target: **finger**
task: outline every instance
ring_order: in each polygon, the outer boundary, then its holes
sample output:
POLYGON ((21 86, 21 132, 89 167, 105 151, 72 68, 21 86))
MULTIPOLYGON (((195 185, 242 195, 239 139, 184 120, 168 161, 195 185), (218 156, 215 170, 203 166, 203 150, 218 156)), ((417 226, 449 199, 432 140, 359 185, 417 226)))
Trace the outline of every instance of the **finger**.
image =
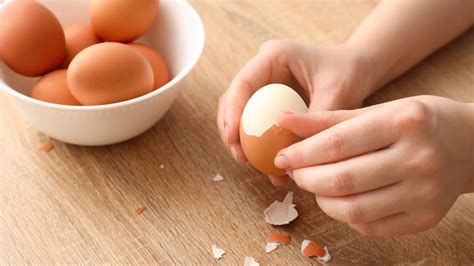
POLYGON ((223 114, 224 122, 224 128, 227 127, 229 131, 229 144, 237 144, 239 139, 239 132, 240 120, 245 106, 249 99, 255 91, 268 84, 273 83, 281 83, 289 85, 293 82, 294 78, 289 69, 287 58, 291 58, 295 48, 287 44, 286 48, 277 50, 263 46, 258 54, 248 62, 234 78, 228 90, 223 114))
POLYGON ((228 93, 224 93, 219 100, 218 112, 217 119, 217 124, 221 138, 224 144, 228 147, 231 154, 235 161, 241 164, 246 163, 247 159, 241 148, 240 143, 236 144, 229 144, 228 141, 228 137, 229 133, 228 128, 224 125, 223 118, 224 109, 225 105, 224 103, 226 99, 228 93))
POLYGON ((398 171, 398 168, 394 167, 394 162, 400 161, 400 154, 393 149, 385 149, 336 163, 319 165, 303 168, 295 169, 289 172, 290 177, 294 180, 297 185, 303 189, 318 195, 325 196, 345 196, 373 190, 400 182, 403 174, 398 171))
POLYGON ((395 236, 411 234, 419 232, 425 231, 433 227, 438 223, 440 219, 431 219, 430 215, 426 215, 422 213, 400 213, 385 217, 378 220, 367 223, 353 224, 349 224, 349 226, 364 235, 371 236, 395 236))
POLYGON ((363 113, 363 109, 356 109, 358 110, 349 111, 345 110, 331 111, 314 112, 306 113, 297 113, 286 111, 281 111, 277 118, 278 123, 281 127, 291 131, 298 136, 302 138, 307 138, 331 127, 344 121, 359 115, 363 113))
POLYGON ((227 146, 228 146, 228 134, 226 129, 224 125, 224 121, 223 117, 224 113, 224 104, 227 93, 224 93, 219 99, 217 117, 217 126, 223 143, 227 146))
POLYGON ((383 104, 375 105, 357 109, 351 110, 319 111, 314 111, 307 113, 297 113, 286 111, 282 111, 277 118, 280 126, 291 131, 302 138, 307 138, 340 123, 365 113, 379 109, 384 106, 389 106, 388 102, 383 104))
POLYGON ((275 159, 275 166, 282 169, 290 169, 301 168, 313 165, 335 162, 373 151, 381 149, 395 143, 399 136, 398 130, 393 130, 392 121, 386 117, 390 117, 393 108, 384 108, 363 114, 342 122, 332 127, 302 141, 288 147, 279 152, 275 159))
POLYGON ((365 223, 377 220, 390 215, 403 212, 409 209, 411 205, 413 205, 412 197, 409 196, 409 190, 400 184, 397 184, 382 188, 372 191, 355 195, 342 197, 329 197, 316 195, 316 199, 319 206, 328 216, 341 221, 353 224, 365 223))
POLYGON ((273 185, 277 187, 280 187, 286 184, 286 183, 289 178, 288 176, 268 176, 268 177, 273 185))
POLYGON ((230 151, 235 161, 240 164, 243 164, 248 161, 241 147, 240 143, 236 144, 234 144, 230 145, 230 151))

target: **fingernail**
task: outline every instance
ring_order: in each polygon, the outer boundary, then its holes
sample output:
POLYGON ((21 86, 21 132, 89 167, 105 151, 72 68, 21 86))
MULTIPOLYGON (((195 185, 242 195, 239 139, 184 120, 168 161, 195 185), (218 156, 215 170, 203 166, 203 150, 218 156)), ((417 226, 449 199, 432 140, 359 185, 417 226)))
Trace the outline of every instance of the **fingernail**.
POLYGON ((236 162, 237 160, 237 151, 235 147, 233 146, 231 146, 230 149, 232 156, 233 157, 236 162))
POLYGON ((229 128, 227 124, 224 126, 224 128, 225 138, 227 142, 228 144, 229 142, 229 128))
POLYGON ((284 169, 290 168, 290 163, 287 157, 283 155, 279 155, 275 158, 274 163, 277 168, 284 169))
POLYGON ((293 176, 293 171, 290 171, 290 170, 285 173, 292 179, 294 179, 293 176))

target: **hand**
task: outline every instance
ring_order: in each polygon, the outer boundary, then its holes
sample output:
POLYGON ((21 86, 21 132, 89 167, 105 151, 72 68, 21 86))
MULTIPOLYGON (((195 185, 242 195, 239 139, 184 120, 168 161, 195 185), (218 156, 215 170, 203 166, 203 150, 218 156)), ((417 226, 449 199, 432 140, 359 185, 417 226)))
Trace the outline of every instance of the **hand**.
POLYGON ((363 234, 377 236, 409 234, 426 230, 434 226, 443 218, 460 194, 474 191, 474 105, 455 102, 445 98, 430 96, 421 96, 391 102, 366 108, 349 111, 315 112, 306 114, 292 114, 282 113, 279 117, 279 123, 283 127, 306 139, 281 151, 275 160, 275 166, 288 169, 288 173, 298 186, 315 194, 317 202, 324 212, 335 219, 346 222, 353 228, 363 234))
MULTIPOLYGON (((255 57, 248 62, 236 76, 227 90, 220 99, 217 119, 217 123, 223 142, 227 145, 236 161, 242 163, 247 161, 239 143, 239 129, 241 116, 246 103, 254 92, 265 85, 272 83, 283 83, 297 90, 309 99, 310 110, 325 110, 348 109, 359 107, 368 95, 371 86, 372 79, 364 61, 354 49, 345 46, 333 47, 322 47, 306 45, 291 41, 275 40, 264 43, 255 57)), ((285 178, 269 177, 275 185, 283 185, 285 178)))

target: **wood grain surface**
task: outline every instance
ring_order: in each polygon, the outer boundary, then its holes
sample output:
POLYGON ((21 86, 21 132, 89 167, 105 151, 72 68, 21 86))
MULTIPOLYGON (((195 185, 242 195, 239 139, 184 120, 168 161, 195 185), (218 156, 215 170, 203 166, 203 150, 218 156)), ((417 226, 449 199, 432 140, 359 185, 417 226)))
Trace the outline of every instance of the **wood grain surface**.
MULTIPOLYGON (((198 65, 180 86, 182 92, 164 119, 143 135, 121 144, 94 148, 69 145, 53 141, 56 146, 50 153, 39 152, 35 146, 47 138, 29 126, 9 101, 5 92, 0 94, 0 264, 149 264, 242 265, 244 256, 253 256, 263 265, 302 265, 317 264, 316 260, 302 257, 299 250, 301 241, 307 239, 329 246, 333 256, 332 265, 375 264, 458 265, 474 263, 474 194, 461 196, 446 217, 436 228, 420 234, 402 237, 372 238, 361 236, 347 226, 328 217, 318 208, 312 195, 290 184, 282 188, 274 188, 266 178, 248 166, 237 166, 220 142, 215 122, 218 99, 242 65, 252 57, 264 41, 273 38, 290 38, 325 45, 342 43, 377 3, 369 0, 349 0, 281 1, 257 0, 238 1, 192 0, 192 4, 201 15, 206 27, 207 39, 205 51, 198 65), (280 248, 271 254, 264 254, 265 236, 274 228, 264 223, 263 210, 276 199, 282 200, 288 190, 294 191, 300 216, 293 224, 280 228, 292 235, 291 244, 280 248), (211 244, 216 244, 227 252, 220 262, 211 257, 211 244), (147 206, 142 215, 136 215, 135 207, 147 206), (226 178, 221 182, 211 181, 217 173, 226 178)), ((435 54, 368 100, 367 105, 419 94, 433 94, 467 102, 474 102, 474 31, 470 31, 435 54)))

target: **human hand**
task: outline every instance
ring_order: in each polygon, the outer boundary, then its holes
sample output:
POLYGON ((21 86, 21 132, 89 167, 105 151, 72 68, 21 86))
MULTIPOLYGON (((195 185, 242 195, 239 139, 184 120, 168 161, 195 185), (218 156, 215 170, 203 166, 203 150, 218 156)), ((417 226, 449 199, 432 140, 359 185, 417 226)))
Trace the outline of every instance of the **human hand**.
POLYGON ((294 114, 282 113, 279 117, 279 125, 306 139, 281 151, 275 160, 275 166, 286 169, 298 186, 315 194, 318 205, 327 214, 335 219, 348 223, 351 227, 365 235, 379 236, 408 234, 423 231, 433 227, 443 218, 460 194, 474 191, 474 105, 459 103, 445 98, 430 96, 420 96, 350 111, 317 112, 305 114, 294 114))
MULTIPOLYGON (((372 79, 364 61, 352 48, 344 46, 332 47, 324 47, 312 46, 284 40, 275 40, 264 43, 256 56, 247 63, 232 81, 229 88, 220 99, 217 119, 217 123, 222 139, 237 162, 244 164, 247 160, 240 146, 239 135, 240 120, 245 105, 254 92, 265 85, 272 83, 283 83, 297 90, 309 99, 309 110, 325 110, 348 109, 359 107, 367 96, 372 85, 372 79)), ((269 177, 274 185, 282 185, 285 181, 285 177, 269 177)))

